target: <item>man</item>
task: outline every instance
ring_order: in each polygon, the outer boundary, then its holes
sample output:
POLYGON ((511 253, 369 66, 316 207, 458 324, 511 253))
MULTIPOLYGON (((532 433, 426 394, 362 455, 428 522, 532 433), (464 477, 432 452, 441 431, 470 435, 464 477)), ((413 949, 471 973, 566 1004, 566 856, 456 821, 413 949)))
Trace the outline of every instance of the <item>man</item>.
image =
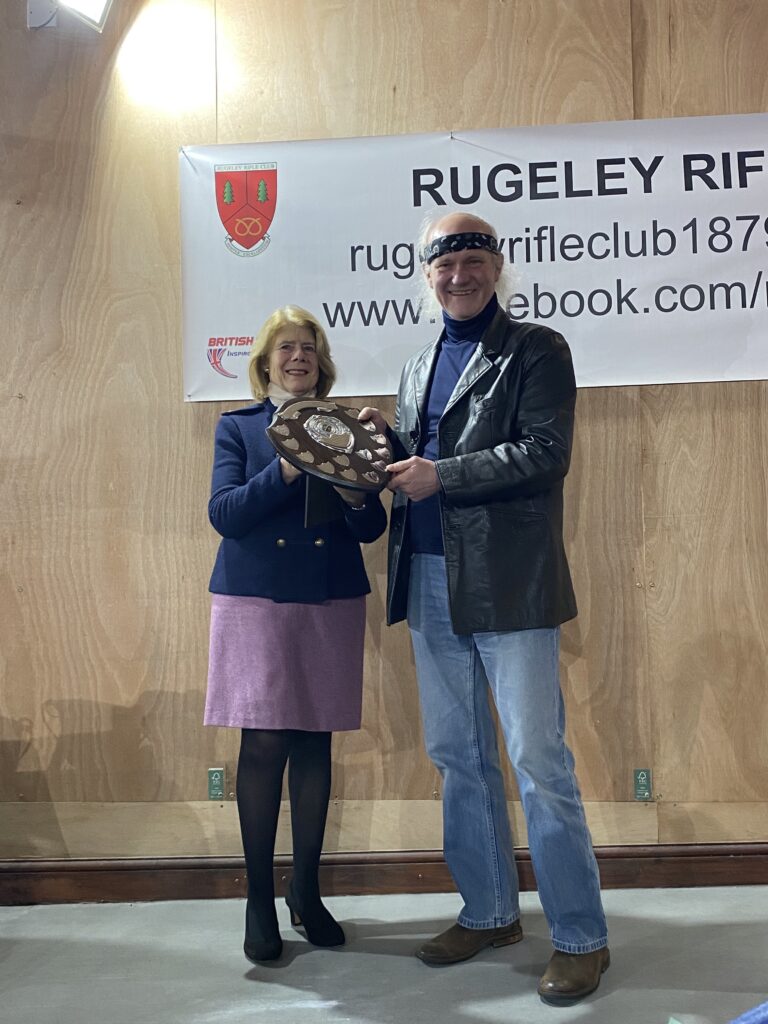
MULTIPOLYGON (((520 941, 518 883, 495 731, 487 697, 490 689, 518 783, 540 898, 549 924, 554 952, 537 990, 545 1002, 567 1005, 595 990, 609 961, 598 873, 570 753, 564 741, 564 713, 559 681, 559 625, 577 614, 562 538, 562 490, 570 459, 576 386, 568 347, 560 335, 543 326, 511 321, 495 295, 504 262, 493 227, 474 215, 458 212, 441 216, 424 232, 420 254, 426 281, 442 309, 444 328, 440 338, 409 361, 402 374, 394 431, 398 461, 389 466, 393 499, 389 557, 388 622, 407 618, 413 642, 426 747, 443 779, 444 856, 465 904, 455 925, 426 943, 415 954, 430 966, 464 961, 483 949, 520 941)), ((360 416, 386 428, 379 410, 365 409, 360 416)))

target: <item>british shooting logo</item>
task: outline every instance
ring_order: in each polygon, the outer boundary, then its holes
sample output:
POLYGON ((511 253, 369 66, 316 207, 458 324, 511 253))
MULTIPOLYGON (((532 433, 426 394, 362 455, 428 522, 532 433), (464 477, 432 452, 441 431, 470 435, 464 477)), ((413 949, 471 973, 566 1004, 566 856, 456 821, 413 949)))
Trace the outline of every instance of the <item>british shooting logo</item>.
POLYGON ((226 357, 231 364, 233 358, 245 359, 250 355, 250 348, 254 342, 254 336, 244 335, 242 336, 212 336, 208 339, 207 352, 208 361, 212 369, 219 374, 227 378, 236 379, 239 374, 230 372, 223 366, 223 361, 226 357))
POLYGON ((252 164, 218 165, 214 167, 216 199, 220 219, 227 233, 225 243, 230 252, 242 257, 256 256, 264 251, 270 243, 270 237, 267 231, 274 217, 277 194, 277 163, 258 163, 252 164))

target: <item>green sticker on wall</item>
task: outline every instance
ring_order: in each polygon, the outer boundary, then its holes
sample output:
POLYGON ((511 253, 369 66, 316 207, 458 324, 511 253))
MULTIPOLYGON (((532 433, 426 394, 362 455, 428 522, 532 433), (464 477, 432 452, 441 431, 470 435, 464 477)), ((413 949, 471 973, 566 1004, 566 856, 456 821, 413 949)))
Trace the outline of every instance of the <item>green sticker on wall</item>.
POLYGON ((208 768, 208 800, 224 800, 224 787, 225 775, 224 768, 208 768))
POLYGON ((635 800, 644 801, 650 801, 652 798, 652 774, 650 768, 634 769, 634 796, 635 800))

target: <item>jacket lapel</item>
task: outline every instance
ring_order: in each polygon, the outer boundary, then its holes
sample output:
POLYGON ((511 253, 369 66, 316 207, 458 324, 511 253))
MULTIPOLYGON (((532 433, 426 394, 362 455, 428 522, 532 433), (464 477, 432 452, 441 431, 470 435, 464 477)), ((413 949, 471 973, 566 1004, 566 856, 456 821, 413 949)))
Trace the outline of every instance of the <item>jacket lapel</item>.
POLYGON ((431 347, 424 351, 413 373, 411 383, 411 400, 416 411, 419 430, 424 422, 425 404, 428 388, 432 378, 433 370, 437 355, 439 343, 439 338, 431 347))
POLYGON ((443 412, 443 416, 447 413, 491 366, 490 362, 483 351, 482 343, 479 343, 456 384, 443 412))
POLYGON ((491 358, 500 350, 509 321, 500 306, 459 379, 450 397, 443 414, 447 413, 491 366, 491 358))

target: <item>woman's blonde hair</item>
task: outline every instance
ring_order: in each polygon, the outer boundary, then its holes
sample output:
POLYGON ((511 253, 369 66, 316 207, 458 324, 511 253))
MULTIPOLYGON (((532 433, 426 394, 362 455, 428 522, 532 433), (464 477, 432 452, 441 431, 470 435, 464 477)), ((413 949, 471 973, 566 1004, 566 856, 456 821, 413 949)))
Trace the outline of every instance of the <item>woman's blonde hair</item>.
POLYGON ((328 395, 336 379, 336 369, 331 358, 328 338, 323 328, 317 319, 305 309, 294 305, 287 305, 275 310, 267 319, 262 326, 251 349, 248 364, 248 375, 252 393, 256 401, 262 401, 267 397, 269 381, 267 369, 275 337, 282 328, 290 325, 307 329, 314 335, 319 371, 319 375, 316 393, 321 399, 328 395))

